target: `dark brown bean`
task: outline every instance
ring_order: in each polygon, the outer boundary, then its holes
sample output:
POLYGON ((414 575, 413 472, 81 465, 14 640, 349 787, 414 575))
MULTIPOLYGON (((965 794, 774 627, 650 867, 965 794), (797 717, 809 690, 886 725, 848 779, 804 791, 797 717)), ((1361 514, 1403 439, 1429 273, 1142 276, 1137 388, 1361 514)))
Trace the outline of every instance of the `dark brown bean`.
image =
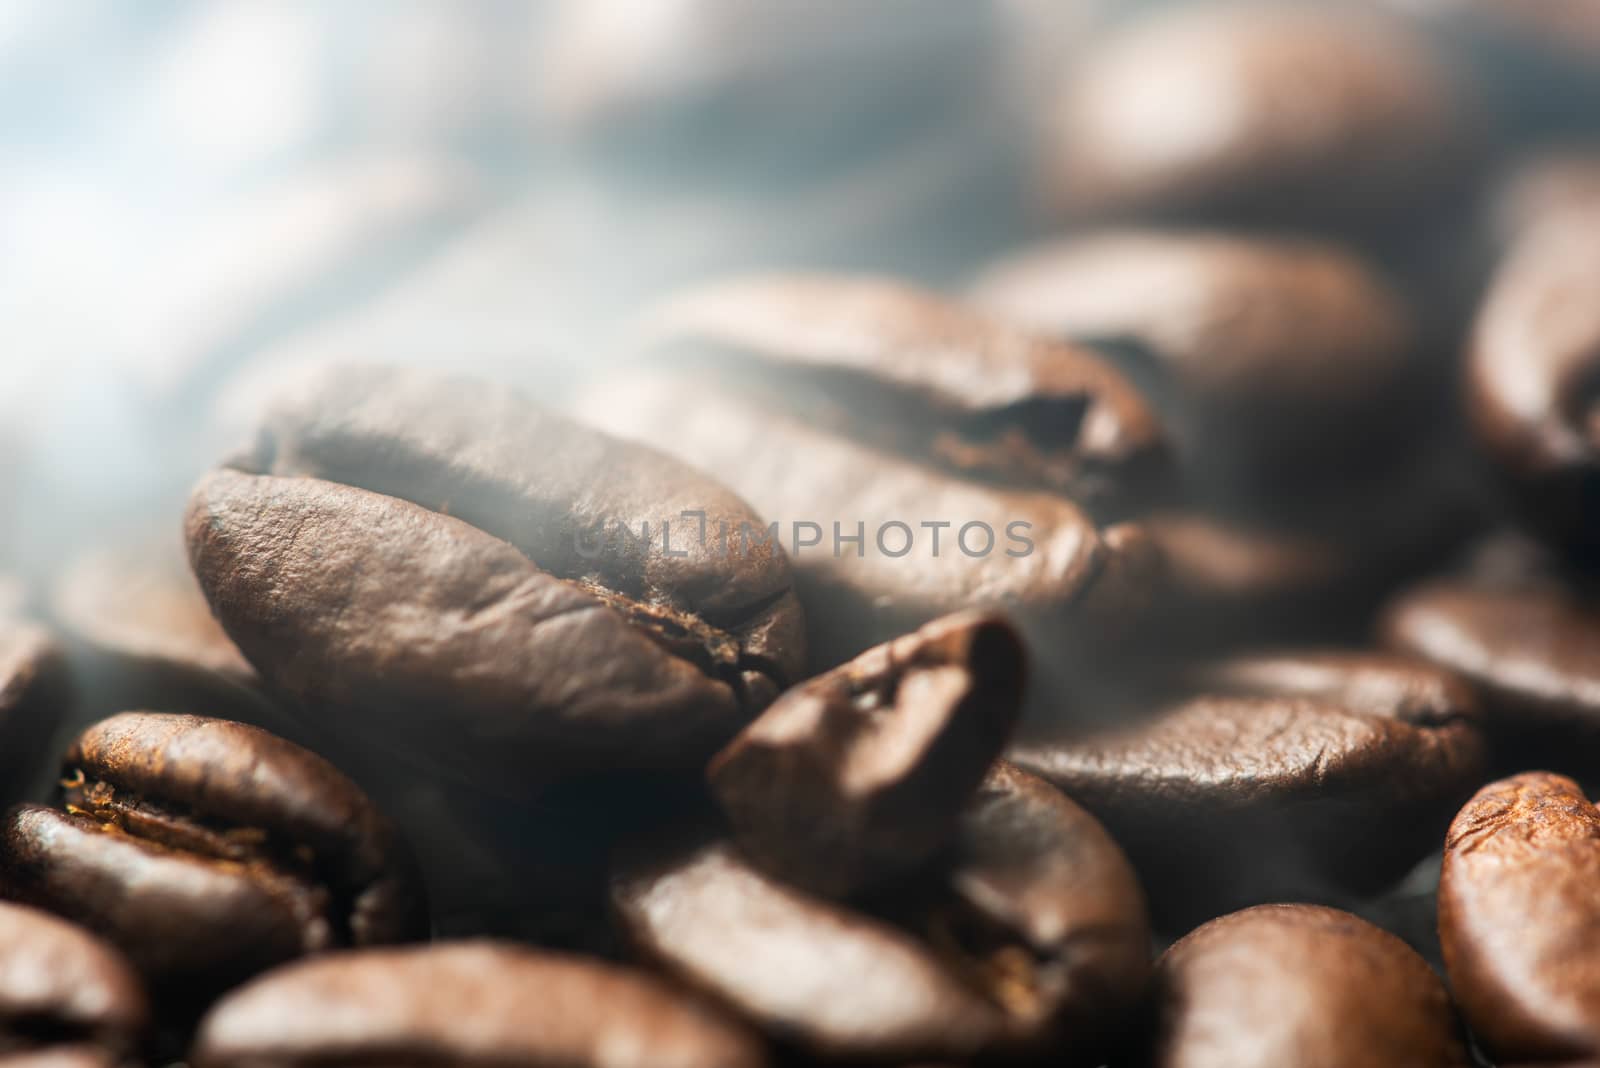
POLYGON ((190 1059, 199 1068, 239 1068, 379 1064, 408 1068, 444 1064, 490 1068, 553 1065, 574 1068, 756 1068, 768 1063, 758 1039, 697 1001, 654 978, 600 962, 489 942, 460 942, 413 948, 346 952, 283 967, 232 993, 213 1008, 201 1025, 190 1059))
POLYGON ((1120 374, 1090 352, 1011 329, 932 293, 886 279, 860 276, 787 275, 736 279, 688 291, 655 311, 643 329, 648 357, 692 369, 708 370, 851 436, 980 481, 1062 493, 1096 514, 1117 514, 1158 490, 1167 464, 1163 434, 1146 402, 1120 374))
POLYGON ((1179 215, 1288 222, 1363 223, 1393 215, 1439 188, 1469 137, 1466 107, 1451 76, 1419 38, 1400 24, 1353 8, 1245 3, 1161 10, 1114 31, 1072 69, 1067 85, 1048 118, 1049 173, 1063 209, 1076 216, 1179 215))
POLYGON ((1141 496, 1134 487, 1161 455, 1159 435, 1147 408, 1125 380, 1091 355, 1024 336, 913 290, 860 279, 777 278, 714 286, 669 304, 645 331, 640 358, 593 388, 579 403, 585 417, 611 431, 645 440, 718 472, 777 524, 776 535, 795 544, 794 568, 809 619, 815 663, 829 667, 950 611, 1003 606, 1050 657, 1039 659, 1053 669, 1065 654, 1109 634, 1137 612, 1155 579, 1156 559, 1137 525, 1098 526, 1076 501, 1079 496, 1105 506, 1141 496), (798 545, 804 523, 819 533, 813 547, 798 545))
POLYGON ((1345 912, 1312 905, 1263 905, 1213 920, 1176 943, 1158 962, 1153 987, 1153 1023, 1140 1048, 1126 1063, 1144 1068, 1372 1068, 1466 1068, 1470 1063, 1456 1027, 1446 990, 1424 962, 1399 939, 1345 912))
POLYGON ((1439 893, 1439 933, 1450 982, 1469 1026, 1495 1056, 1505 1060, 1556 1061, 1600 1055, 1600 906, 1593 891, 1600 874, 1600 814, 1573 780, 1547 773, 1528 773, 1484 787, 1458 814, 1448 833, 1439 893))
POLYGON ((925 860, 948 839, 967 800, 1006 743, 1018 716, 1023 691, 1024 655, 1019 636, 998 618, 963 615, 940 619, 787 692, 711 761, 708 779, 741 849, 762 867, 789 882, 829 896, 840 896, 889 879, 925 860))
POLYGON ((966 1056, 985 1050, 1051 1048, 1072 1063, 1094 1063, 1141 989, 1147 965, 1148 931, 1137 884, 1115 844, 1091 818, 1043 782, 1005 764, 997 764, 964 815, 949 860, 861 911, 815 898, 763 875, 740 858, 731 844, 709 838, 652 849, 624 860, 612 895, 624 927, 645 953, 785 1041, 825 1056, 915 1059, 966 1056))
POLYGON ((1168 686, 1108 727, 1039 724, 1014 747, 1010 758, 1052 782, 1096 815, 1128 850, 1144 881, 1159 921, 1177 928, 1244 905, 1287 899, 1338 901, 1383 889, 1429 850, 1460 800, 1479 782, 1484 760, 1481 719, 1471 694, 1459 681, 1421 661, 1372 653, 1307 651, 1238 657, 1218 662, 1168 686))
POLYGON ((514 796, 598 768, 697 767, 804 669, 803 621, 781 549, 771 544, 736 555, 694 538, 683 511, 703 511, 711 527, 761 526, 746 506, 711 480, 665 457, 577 427, 507 390, 466 380, 398 370, 348 369, 325 374, 269 415, 253 455, 210 475, 194 493, 188 519, 191 562, 224 627, 272 687, 336 737, 391 749, 430 769, 514 796), (657 546, 663 522, 681 522, 675 547, 657 546), (635 532, 634 539, 601 541, 617 523, 635 532))
POLYGON ((129 964, 120 954, 81 929, 48 914, 16 904, 0 903, 0 1059, 6 1064, 116 1064, 139 1053, 149 1036, 149 1008, 144 990, 129 964))
POLYGON ((420 937, 427 932, 422 890, 388 823, 355 786, 322 758, 252 726, 183 715, 126 712, 85 730, 64 757, 59 809, 24 804, 10 812, 0 838, 0 878, 9 897, 48 909, 95 930, 125 952, 154 989, 176 1003, 193 1004, 278 962, 344 945, 371 945, 420 937))
POLYGON ((1595 391, 1600 385, 1600 307, 1591 297, 1600 285, 1600 210, 1575 210, 1549 218, 1519 239, 1497 272, 1474 327, 1467 369, 1469 413, 1476 436, 1494 462, 1522 516, 1542 535, 1581 554, 1600 544, 1600 422, 1595 415, 1595 391))
POLYGON ((1302 481, 1307 468, 1350 467, 1352 459, 1372 445, 1414 373, 1416 331, 1409 312, 1393 288, 1359 257, 1332 243, 1209 232, 1173 232, 1124 230, 1079 237, 1019 253, 991 267, 977 282, 976 301, 1012 322, 1099 351, 1145 385, 1160 407, 1188 477, 1208 487, 1254 484, 1264 474, 1289 472, 1302 481), (1364 434, 1339 432, 1354 418, 1364 419, 1364 434))
POLYGON ((1522 540, 1502 536, 1480 546, 1473 560, 1459 573, 1428 580, 1397 595, 1382 615, 1381 630, 1387 645, 1433 662, 1470 682, 1482 697, 1496 765, 1508 771, 1543 765, 1585 774, 1600 746, 1600 609, 1589 584, 1565 575, 1544 555, 1522 540))

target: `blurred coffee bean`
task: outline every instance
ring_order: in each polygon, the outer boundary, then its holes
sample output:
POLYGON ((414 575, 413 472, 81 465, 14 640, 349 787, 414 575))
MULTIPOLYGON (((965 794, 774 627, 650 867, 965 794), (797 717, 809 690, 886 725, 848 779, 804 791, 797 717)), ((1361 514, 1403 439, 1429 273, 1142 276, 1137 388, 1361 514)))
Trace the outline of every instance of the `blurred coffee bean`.
POLYGON ((0 800, 11 801, 26 794, 46 769, 45 750, 71 699, 65 662, 58 645, 44 628, 16 620, 0 620, 0 800))
POLYGON ((282 733, 285 717, 275 713, 261 688, 259 677, 216 622, 187 564, 180 533, 175 529, 160 535, 141 536, 85 552, 60 575, 51 592, 51 612, 73 642, 80 716, 91 721, 127 708, 214 715, 245 721, 282 733))
POLYGON ((960 1057, 986 1052, 1050 1049, 1070 1063, 1095 1064, 1141 990, 1147 966, 1148 934, 1140 891, 1121 852, 1094 820, 1042 781, 1000 762, 969 804, 945 860, 855 909, 810 896, 750 868, 729 843, 687 835, 671 846, 660 841, 622 860, 612 896, 624 929, 645 954, 782 1040, 821 1056, 879 1060, 960 1057))
POLYGON ((1151 12, 1114 30, 1074 65, 1059 98, 1045 110, 1047 176, 1060 207, 1076 217, 1171 216, 1349 227, 1396 219, 1452 179, 1470 137, 1470 110, 1453 75, 1409 27, 1355 7, 1244 3, 1185 5, 1151 12))
POLYGON ((1210 491, 1260 497, 1260 479, 1274 474, 1302 483, 1309 468, 1348 475, 1357 458, 1371 461, 1415 415, 1414 405, 1402 404, 1417 377, 1416 327, 1398 293, 1363 260, 1332 243, 1209 232, 1123 230, 1078 237, 1022 252, 989 268, 976 284, 977 302, 1013 322, 1099 352, 1144 387, 1174 435, 1179 461, 1189 481, 1210 491), (1363 422, 1361 435, 1346 432, 1353 419, 1363 422))
POLYGON ((758 1068, 768 1063, 760 1041, 695 999, 648 975, 577 957, 544 953, 485 940, 410 948, 347 952, 285 966, 255 980, 219 1002, 202 1022, 190 1058, 198 1068, 348 1064, 444 1064, 501 1068, 508 1066, 560 1065, 578 1068, 758 1068))
POLYGON ((1166 443, 1147 402, 1124 377, 1088 352, 1011 329, 929 292, 892 280, 860 276, 756 276, 704 286, 671 300, 646 321, 642 355, 685 373, 713 374, 855 438, 973 480, 1065 494, 1102 518, 1135 509, 1168 475, 1166 443))
POLYGON ((1600 905, 1593 891, 1600 872, 1600 815, 1574 781, 1549 773, 1528 773, 1484 787, 1461 811, 1449 830, 1439 894, 1439 930, 1450 982, 1468 1024, 1492 1054, 1503 1061, 1549 1062, 1600 1056, 1600 905))
POLYGON ((1444 986, 1419 957, 1397 938, 1348 913, 1317 905, 1262 905, 1210 921, 1167 950, 1156 966, 1149 1033, 1123 1064, 1145 1068, 1342 1068, 1468 1068, 1468 1061, 1444 986))
POLYGON ((1498 271, 1475 324, 1467 367, 1469 414, 1478 439, 1503 478, 1508 494, 1525 520, 1542 535, 1582 555, 1600 546, 1600 421, 1594 413, 1594 393, 1600 385, 1600 304, 1593 297, 1600 285, 1600 209, 1553 214, 1517 241, 1498 271))
POLYGON ((1600 592, 1587 577, 1564 574, 1546 553, 1521 538, 1502 536, 1484 543, 1459 573, 1429 580, 1398 594, 1384 612, 1380 628, 1387 645, 1427 659, 1469 681, 1482 697, 1495 767, 1507 772, 1547 766, 1587 776, 1600 749, 1600 592))
POLYGON ((858 279, 776 278, 716 285, 671 303, 649 324, 637 362, 592 387, 579 406, 584 417, 613 432, 641 439, 715 471, 777 523, 776 537, 789 539, 817 664, 829 666, 951 611, 977 606, 1005 606, 1051 656, 1106 632, 1136 612, 1153 579, 1154 561, 1142 533, 1128 524, 1099 529, 1084 509, 1114 514, 1138 501, 1163 469, 1160 431, 1144 401, 1118 373, 1083 351, 1030 338, 899 284, 858 279))
POLYGON ((191 499, 188 522, 191 563, 220 621, 270 685, 335 738, 392 749, 424 767, 506 795, 528 795, 544 783, 598 769, 696 768, 805 669, 803 619, 781 547, 770 543, 734 554, 695 534, 697 514, 713 529, 765 529, 742 501, 696 470, 551 415, 517 393, 470 380, 375 368, 335 370, 268 415, 253 453, 207 476, 191 499))
POLYGON ((756 170, 770 182, 793 182, 796 174, 830 173, 876 147, 960 114, 962 105, 986 90, 998 52, 1001 21, 991 5, 974 5, 955 0, 883 0, 871 5, 832 0, 568 0, 554 5, 533 59, 534 115, 545 130, 613 150, 631 172, 703 168, 756 170))
POLYGON ((1600 210, 1600 149, 1593 146, 1574 146, 1565 150, 1548 150, 1521 162, 1502 178, 1490 204, 1490 224, 1493 236, 1503 243, 1510 243, 1545 220, 1578 210, 1600 210))
POLYGON ((388 824, 356 786, 320 757, 249 725, 182 715, 126 712, 88 728, 65 755, 58 809, 23 804, 9 812, 0 841, 0 881, 9 897, 50 910, 96 931, 123 950, 174 1014, 203 1004, 219 991, 282 961, 347 945, 381 944, 426 935, 426 909, 408 857, 388 824))
POLYGON ((762 868, 793 884, 830 896, 840 896, 892 878, 926 859, 948 839, 966 802, 1008 740, 1019 711, 1024 685, 1024 655, 1020 637, 999 618, 964 615, 943 618, 788 691, 712 760, 707 776, 740 848, 762 868))
POLYGON ((0 1059, 6 1064, 117 1065, 138 1054, 148 1038, 150 1016, 146 996, 132 968, 120 954, 85 931, 48 914, 16 904, 0 903, 0 1059))
POLYGON ((1105 726, 1036 723, 1013 748, 1010 759, 1049 780, 1097 816, 1128 851, 1150 895, 1159 926, 1175 930, 1244 905, 1294 899, 1340 902, 1384 889, 1435 844, 1450 815, 1479 780, 1484 760, 1481 718, 1466 686, 1423 661, 1369 652, 1292 651, 1234 657, 1192 669, 1116 716, 1105 726))

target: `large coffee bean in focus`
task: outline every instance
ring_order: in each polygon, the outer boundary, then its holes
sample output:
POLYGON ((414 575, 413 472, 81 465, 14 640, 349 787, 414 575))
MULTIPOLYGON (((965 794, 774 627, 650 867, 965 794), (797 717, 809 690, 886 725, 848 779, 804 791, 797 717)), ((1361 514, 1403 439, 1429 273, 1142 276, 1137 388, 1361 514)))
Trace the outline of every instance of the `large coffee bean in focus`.
POLYGON ((206 477, 192 497, 187 524, 192 565, 221 623, 270 685, 336 738, 397 753, 492 791, 516 795, 599 768, 696 768, 805 670, 803 620, 782 550, 771 543, 734 554, 693 536, 695 512, 711 526, 764 528, 745 504, 709 478, 661 455, 576 426, 508 390, 467 380, 399 370, 343 369, 316 378, 268 415, 253 453, 206 477))
POLYGON ((1583 559, 1600 545, 1600 422, 1594 405, 1600 385, 1600 303, 1593 296, 1600 288, 1600 208, 1552 213, 1517 241, 1496 274, 1477 319, 1467 361, 1468 409, 1476 436, 1501 475, 1510 497, 1532 529, 1583 559))
POLYGON ((1113 31, 1074 66, 1047 120, 1047 177, 1062 209, 1076 217, 1179 216, 1287 223, 1364 224, 1395 216, 1449 180, 1469 137, 1468 110, 1451 73, 1407 27, 1346 5, 1329 7, 1245 3, 1188 5, 1147 15, 1113 31))
POLYGON ((1160 926, 1178 929, 1244 905, 1293 899, 1341 902, 1381 890, 1434 847, 1451 814, 1480 779, 1485 758, 1480 715, 1469 690, 1451 675, 1416 659, 1361 652, 1291 651, 1218 660, 1162 687, 1105 726, 1037 724, 1014 745, 1009 758, 1053 783, 1099 818, 1128 852, 1144 882, 1160 926))
POLYGON ((1089 353, 1015 332, 920 291, 875 279, 811 277, 754 278, 709 286, 670 302, 644 325, 635 360, 594 386, 578 405, 584 417, 612 432, 644 440, 712 470, 754 503, 790 543, 818 664, 830 666, 949 612, 993 605, 1007 609, 1037 644, 1047 667, 1135 615, 1154 578, 1154 557, 1137 525, 1099 526, 1093 516, 1115 516, 1164 491, 1164 448, 1152 412, 1123 376, 1089 353))
POLYGON ((1118 847, 1094 820, 1045 782, 999 762, 969 804, 945 859, 854 907, 825 901, 759 873, 729 842, 690 834, 673 843, 657 841, 621 858, 612 893, 625 932, 646 955, 782 1040, 819 1056, 878 1060, 965 1057, 985 1052, 1050 1050, 1066 1063, 1097 1065, 1142 989, 1148 961, 1148 930, 1138 885, 1118 847))
POLYGON ((320 757, 249 725, 182 715, 126 712, 88 728, 65 755, 58 808, 22 804, 9 813, 0 834, 0 883, 7 897, 50 910, 95 931, 122 949, 174 1014, 202 1004, 229 986, 282 961, 343 946, 384 944, 427 935, 425 902, 408 856, 387 822, 356 786, 320 757))
POLYGON ((49 914, 16 904, 0 903, 0 1059, 8 1065, 116 1066, 141 1052, 149 1036, 150 1017, 147 999, 136 974, 121 955, 85 931, 49 914))
POLYGON ((1600 873, 1600 814, 1574 781, 1549 773, 1527 773, 1484 787, 1460 812, 1449 829, 1439 892, 1439 933, 1450 982, 1468 1024, 1492 1054, 1503 1061, 1556 1062, 1600 1055, 1600 903, 1593 892, 1600 873))
POLYGON ((826 895, 839 896, 888 879, 923 861, 948 839, 968 798, 1006 744, 1019 713, 1024 683, 1024 655, 1019 636, 999 618, 964 615, 943 618, 788 691, 711 761, 708 778, 741 850, 779 878, 826 895))
POLYGON ((1153 986, 1150 1030, 1137 1052, 1121 1063, 1131 1068, 1283 1068, 1466 1068, 1470 1065, 1443 985, 1423 961, 1399 939, 1350 914, 1325 907, 1293 904, 1259 906, 1211 921, 1172 946, 1157 963, 1153 986))
POLYGON ((260 1064, 292 1068, 338 1064, 445 1064, 491 1068, 552 1065, 579 1068, 759 1068, 768 1062, 759 1039, 689 996, 650 976, 590 960, 485 941, 468 941, 405 949, 361 950, 289 965, 261 977, 219 1002, 202 1022, 190 1058, 198 1068, 251 1068, 260 1064))

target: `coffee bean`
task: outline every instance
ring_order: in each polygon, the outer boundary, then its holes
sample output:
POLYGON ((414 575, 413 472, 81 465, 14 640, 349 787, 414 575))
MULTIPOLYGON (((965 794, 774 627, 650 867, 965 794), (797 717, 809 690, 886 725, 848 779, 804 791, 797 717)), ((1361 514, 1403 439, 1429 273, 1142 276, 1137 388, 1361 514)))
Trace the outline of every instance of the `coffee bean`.
POLYGON ((978 303, 1015 323, 1098 351, 1145 387, 1171 429, 1188 482, 1208 490, 1260 497, 1259 484, 1274 474, 1304 483, 1307 470, 1335 468, 1347 477, 1355 458, 1372 456, 1405 425, 1399 404, 1415 374, 1416 327, 1398 292, 1361 258, 1330 242, 1211 232, 1121 230, 1079 237, 1024 251, 989 268, 976 285, 978 303), (1343 433, 1353 419, 1363 419, 1363 434, 1343 433))
POLYGON ((1015 333, 913 290, 861 279, 790 278, 727 283, 673 301, 647 328, 636 363, 596 386, 578 405, 586 418, 613 432, 636 437, 715 470, 798 542, 803 524, 815 524, 817 545, 794 552, 795 574, 809 615, 815 662, 828 667, 948 612, 1002 604, 1053 655, 1135 613, 1153 580, 1154 558, 1136 525, 1099 528, 1076 500, 1114 512, 1143 496, 1139 488, 1161 455, 1159 434, 1147 408, 1125 380, 1092 356, 1015 333))
POLYGON ((612 896, 625 930, 645 953, 784 1041, 823 1056, 872 1059, 962 1057, 985 1051, 1050 1048, 1073 1061, 1092 1063, 1139 994, 1147 965, 1148 934, 1139 889, 1120 851, 1093 820, 1048 785, 1006 764, 997 764, 964 813, 947 860, 857 909, 812 897, 751 868, 730 843, 712 837, 660 843, 622 860, 612 896))
POLYGON ((757 1068, 768 1063, 759 1041, 699 1002, 652 977, 593 961, 484 941, 343 953, 289 965, 261 977, 220 1001, 202 1023, 190 1056, 197 1068, 350 1064, 501 1066, 557 1064, 574 1068, 757 1068))
POLYGON ((1484 759, 1480 717, 1469 691, 1451 676, 1420 661, 1374 653, 1306 651, 1235 657, 1192 670, 1118 716, 1112 725, 1038 724, 1014 746, 1010 758, 1056 785, 1104 822, 1138 867, 1160 922, 1178 928, 1243 905, 1297 899, 1340 901, 1383 889, 1431 847, 1454 809, 1479 780, 1484 759))
POLYGON ((735 279, 686 292, 659 308, 644 326, 646 355, 686 370, 710 371, 852 437, 980 481, 1062 493, 1102 516, 1127 510, 1160 488, 1167 462, 1164 438, 1146 402, 1121 375, 1090 353, 1014 330, 933 294, 891 280, 862 276, 790 275, 735 279))
POLYGON ((1380 628, 1388 645, 1427 659, 1469 681, 1481 694, 1496 766, 1509 771, 1544 765, 1586 774, 1600 748, 1600 608, 1600 592, 1555 568, 1548 556, 1519 539, 1503 537, 1483 544, 1474 560, 1457 574, 1434 578, 1398 594, 1385 611, 1380 628))
POLYGON ((1351 227, 1395 217, 1449 180, 1470 137, 1468 109, 1451 74, 1406 27, 1344 6, 1336 8, 1255 4, 1185 6, 1156 12, 1114 31, 1072 67, 1067 84, 1048 114, 1048 177, 1064 210, 1075 216, 1179 216, 1351 227))
POLYGON ((0 620, 0 799, 10 801, 24 794, 43 770, 46 747, 71 698, 66 668, 59 646, 44 628, 15 620, 0 620))
POLYGON ((512 392, 475 382, 400 370, 350 369, 329 373, 268 417, 253 454, 205 478, 191 501, 188 522, 191 562, 224 627, 271 686, 326 730, 353 743, 389 748, 424 766, 509 795, 526 795, 546 782, 600 768, 695 768, 804 669, 803 621, 780 547, 724 554, 679 513, 702 511, 711 529, 761 526, 751 511, 710 479, 661 455, 576 427, 512 392), (649 537, 614 538, 616 523, 636 533, 648 523, 649 537))
POLYGON ((58 809, 25 804, 10 811, 0 837, 0 878, 9 897, 48 909, 96 931, 126 953, 156 992, 174 1005, 202 1003, 227 987, 281 961, 346 945, 370 945, 415 938, 426 934, 425 904, 403 848, 382 816, 354 785, 323 759, 255 727, 189 716, 126 712, 87 729, 64 756, 58 809))
POLYGON ((1600 910, 1593 893, 1600 872, 1600 816, 1575 781, 1549 773, 1528 773, 1484 787, 1461 811, 1449 829, 1439 893, 1439 931, 1450 982, 1467 1021, 1481 1042, 1499 1059, 1542 1062, 1600 1056, 1600 967, 1596 963, 1600 910))
POLYGON ((1023 690, 1024 657, 1019 637, 1000 619, 967 615, 944 618, 790 690, 718 754, 709 767, 709 779, 741 849, 762 867, 789 882, 829 896, 840 896, 895 876, 926 859, 948 839, 967 800, 1005 744, 1016 720, 1023 690))
POLYGON ((1543 536, 1581 555, 1600 545, 1600 423, 1593 414, 1594 394, 1600 383, 1600 306, 1591 298, 1600 282, 1600 210, 1578 210, 1551 217, 1520 239, 1499 269, 1477 319, 1468 360, 1469 415, 1478 440, 1494 462, 1520 514, 1543 536))
POLYGON ((85 931, 48 914, 16 904, 0 903, 0 1058, 7 1064, 114 1065, 138 1053, 148 1037, 149 1011, 146 995, 131 967, 121 955, 85 931))
POLYGON ((1123 1063, 1151 1068, 1277 1068, 1291 1064, 1302 1068, 1468 1068, 1470 1061, 1459 1037, 1446 990, 1426 964, 1399 939, 1345 912, 1313 905, 1263 905, 1213 920, 1172 946, 1157 963, 1152 998, 1152 1027, 1137 1051, 1123 1063))

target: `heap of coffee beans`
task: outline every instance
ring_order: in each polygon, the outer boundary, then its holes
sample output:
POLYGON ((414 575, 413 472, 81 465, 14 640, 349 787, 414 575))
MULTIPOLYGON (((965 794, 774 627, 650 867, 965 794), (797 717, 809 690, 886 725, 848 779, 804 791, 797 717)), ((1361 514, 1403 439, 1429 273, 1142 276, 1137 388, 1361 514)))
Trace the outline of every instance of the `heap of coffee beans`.
MULTIPOLYGON (((570 394, 536 399, 489 380, 363 362, 317 370, 262 403, 254 435, 208 468, 163 528, 109 530, 61 572, 0 600, 0 1061, 92 1066, 524 1065, 569 1068, 1060 1065, 1108 1068, 1477 1068, 1600 1063, 1600 549, 1600 6, 1572 3, 1266 4, 1143 5, 1082 41, 1035 113, 1042 210, 1060 225, 939 292, 914 279, 800 269, 701 281, 644 309, 570 394)), ((715 129, 681 86, 609 135, 667 116, 683 139, 715 129)), ((615 57, 591 91, 671 83, 615 57)), ((791 65, 734 115, 804 89, 805 70, 791 65)), ((743 8, 734 4, 715 40, 734 50, 743 8)), ((885 99, 860 126, 875 131, 905 104, 885 99)))

